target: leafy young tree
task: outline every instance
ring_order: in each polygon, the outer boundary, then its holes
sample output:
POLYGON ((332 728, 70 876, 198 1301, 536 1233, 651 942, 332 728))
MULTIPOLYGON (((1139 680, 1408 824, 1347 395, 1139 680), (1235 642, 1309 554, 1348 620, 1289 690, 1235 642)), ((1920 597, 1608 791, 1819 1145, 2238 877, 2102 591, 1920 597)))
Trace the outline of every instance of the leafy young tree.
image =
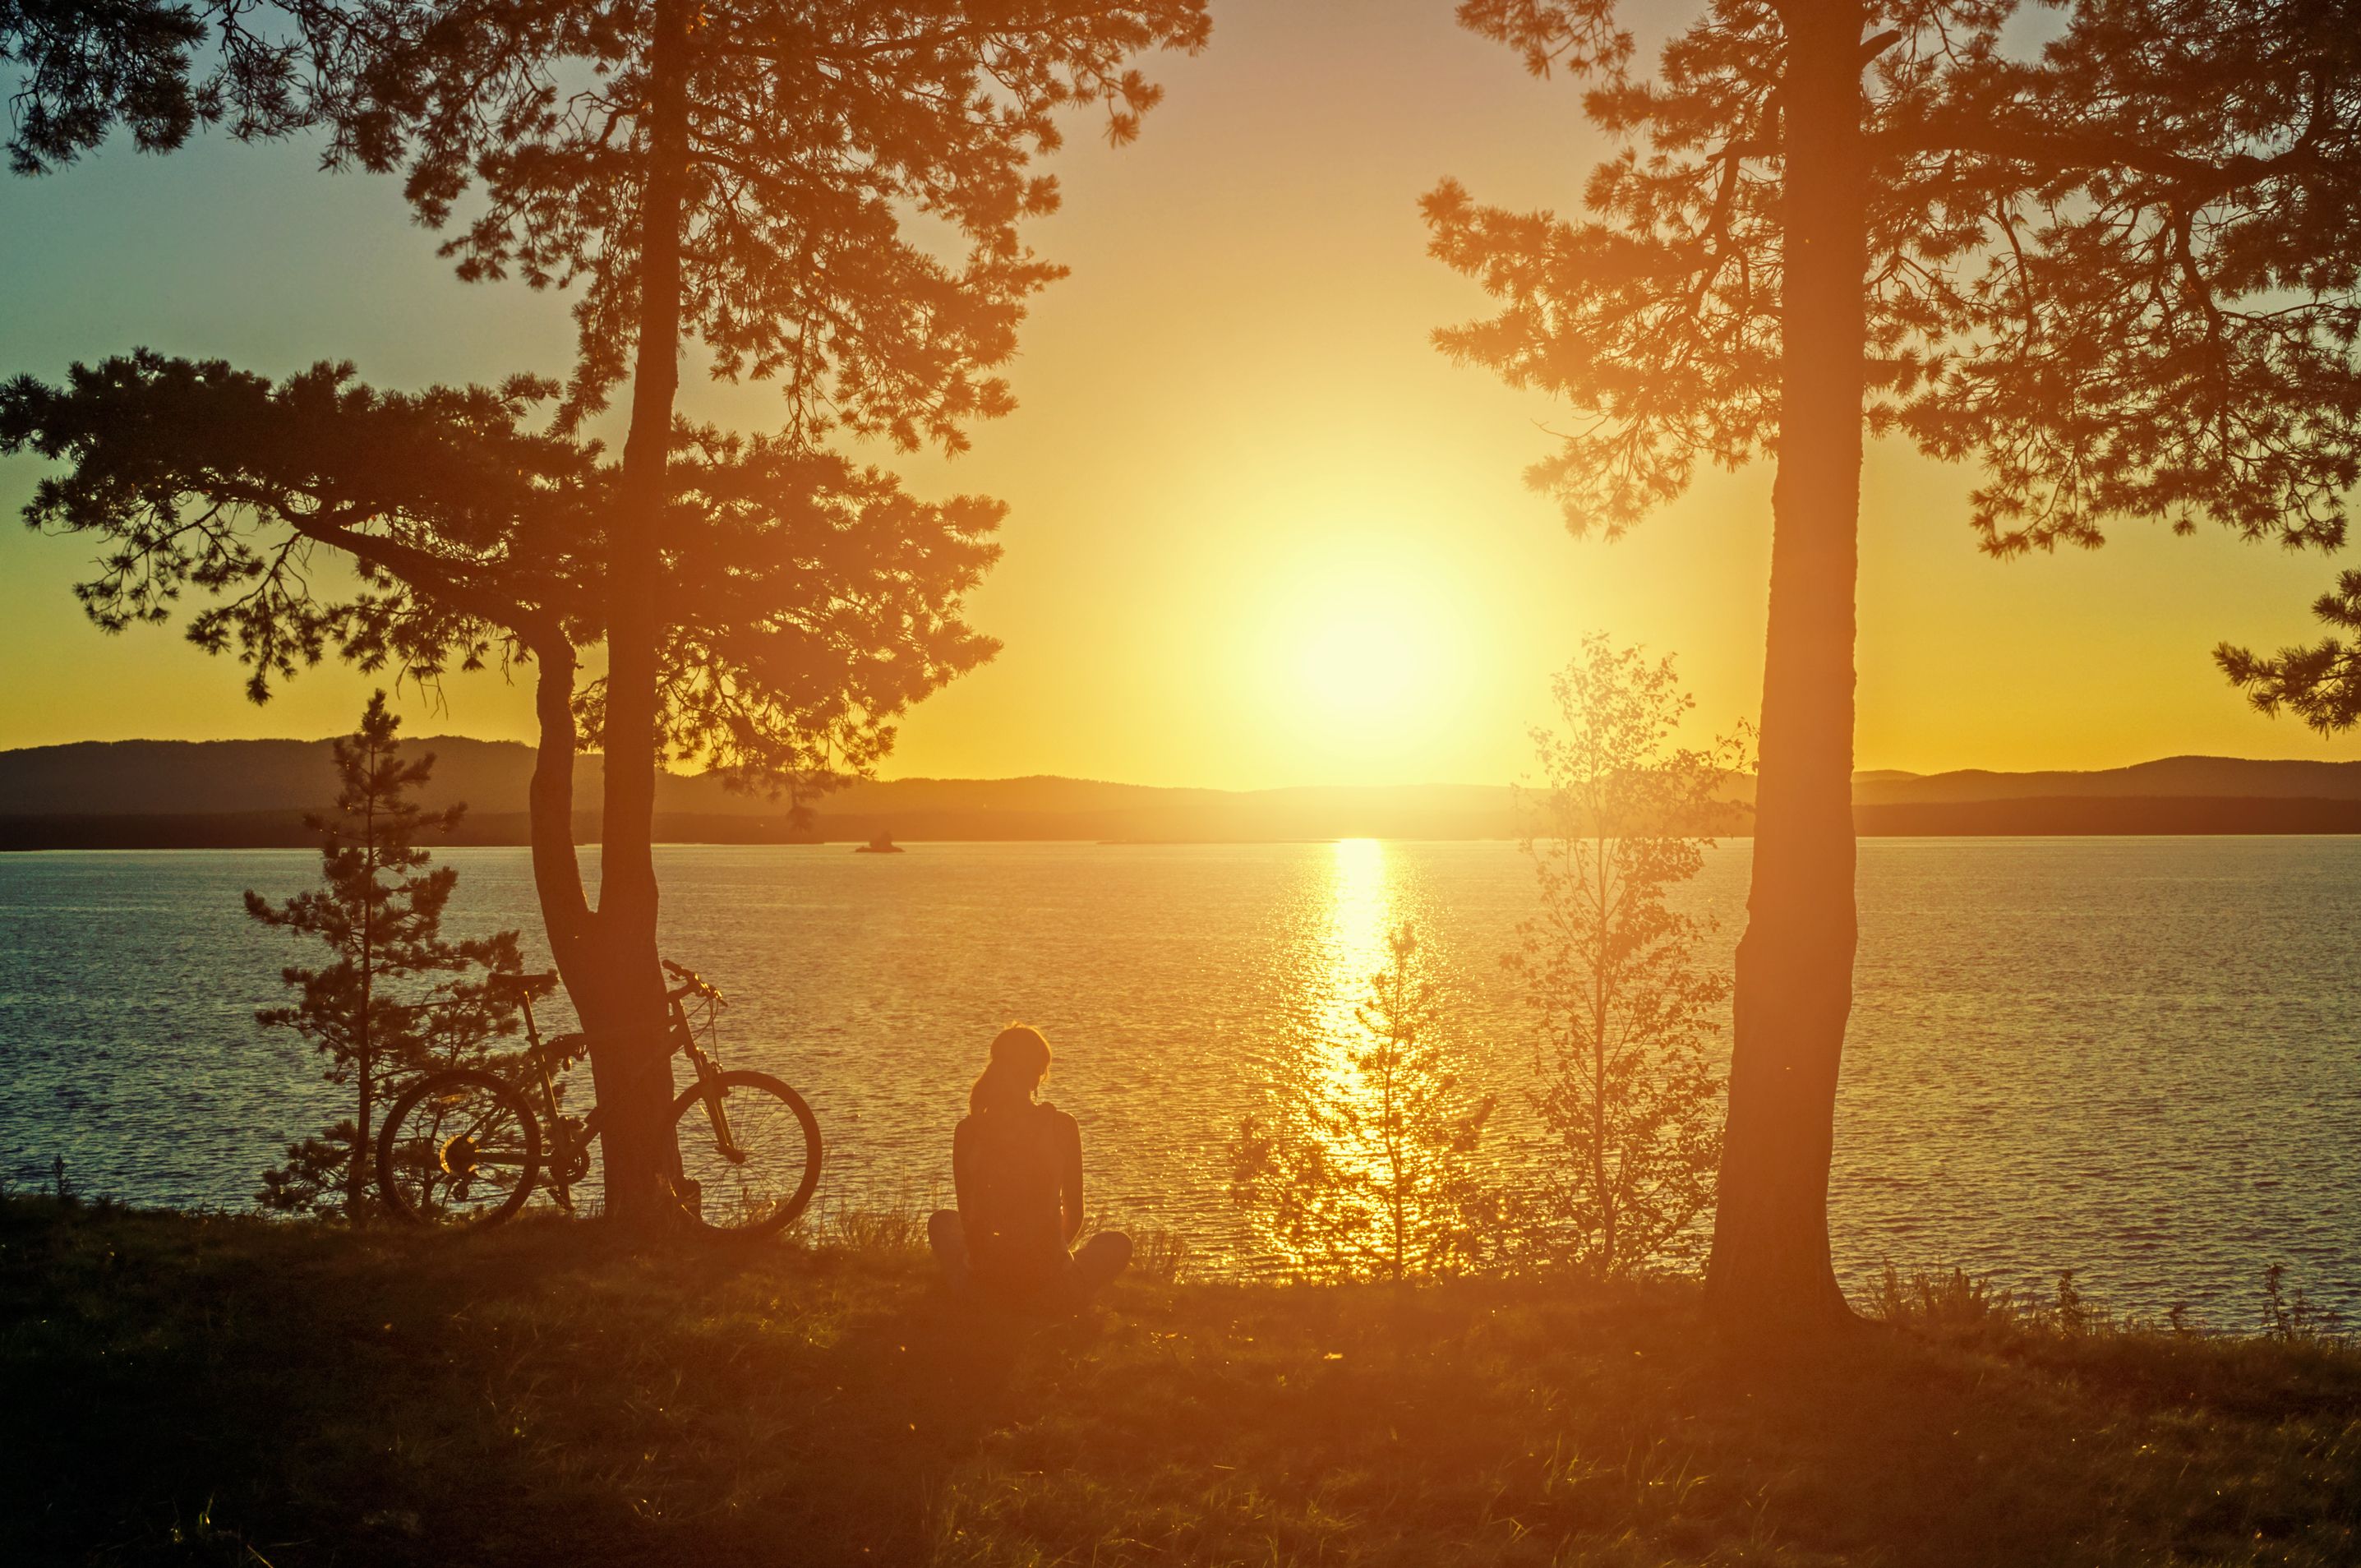
POLYGON ((600 905, 578 922, 598 956, 566 980, 593 1042, 611 1212, 630 1224, 663 1224, 669 1079, 650 837, 668 643, 664 573, 682 340, 701 341, 717 375, 774 379, 785 392, 793 449, 833 427, 957 450, 969 422, 1014 406, 997 369, 1012 355, 1026 299, 1059 274, 1020 243, 1019 224, 1056 207, 1056 183, 1030 167, 1059 144, 1061 110, 1095 106, 1114 140, 1128 139, 1159 92, 1126 62, 1152 48, 1200 49, 1210 32, 1205 0, 118 0, 104 7, 0 6, 0 54, 20 66, 14 156, 20 169, 54 168, 126 122, 144 147, 175 147, 200 123, 225 122, 241 137, 322 128, 330 163, 401 173, 412 210, 435 228, 469 214, 444 247, 464 278, 577 285, 580 353, 561 409, 570 429, 629 381, 628 432, 604 534, 603 602, 609 671, 598 711, 607 757, 600 905))
POLYGON ((1524 923, 1505 967, 1522 981, 1543 1038, 1533 1109, 1554 1144, 1542 1212, 1550 1249, 1584 1269, 1617 1276, 1646 1269, 1712 1205, 1725 1084, 1709 1050, 1730 988, 1726 976, 1700 966, 1697 948, 1707 927, 1668 905, 1667 894, 1700 871, 1711 828, 1730 810, 1720 793, 1743 762, 1740 741, 1701 751, 1671 743, 1694 700, 1682 692, 1670 657, 1654 663, 1594 634, 1552 684, 1563 729, 1536 729, 1532 736, 1543 774, 1535 830, 1523 846, 1534 863, 1542 913, 1524 923))
POLYGON ((1345 1048, 1349 1075, 1339 1078, 1314 1071, 1291 1083, 1277 1119, 1246 1116, 1229 1149, 1234 1202, 1262 1216, 1300 1267, 1351 1277, 1376 1275, 1397 1280, 1460 1271, 1478 1259, 1486 1246, 1495 1196, 1472 1160, 1494 1102, 1467 1093, 1442 1047, 1433 985, 1419 975, 1415 933, 1406 924, 1389 935, 1389 965, 1370 979, 1368 999, 1356 1011, 1365 1041, 1345 1048))
MULTIPOLYGON (((420 681, 496 659, 519 661, 533 673, 541 735, 530 797, 533 873, 552 950, 570 992, 596 997, 601 950, 576 860, 572 829, 578 709, 596 707, 603 688, 577 679, 582 652, 604 637, 605 531, 620 475, 596 444, 535 424, 555 389, 522 377, 505 386, 384 394, 356 384, 349 367, 323 365, 278 383, 215 362, 192 363, 146 353, 73 370, 62 387, 21 378, 0 389, 0 451, 29 450, 63 465, 38 483, 24 515, 33 527, 101 539, 99 572, 78 589, 91 617, 110 630, 185 614, 192 641, 242 660, 258 701, 294 672, 332 654, 420 681), (324 552, 350 572, 322 571, 324 552)), ((994 645, 961 620, 961 601, 995 558, 999 505, 973 499, 919 504, 885 476, 785 443, 682 430, 670 472, 659 729, 668 751, 759 786, 808 793, 874 766, 906 707, 990 656, 994 645)))
POLYGON ((1697 464, 1773 456, 1773 542, 1751 917, 1738 953, 1730 1106, 1707 1292, 1722 1318, 1795 1324, 1848 1316, 1829 1263, 1826 1193, 1856 930, 1850 800, 1859 474, 1866 432, 1984 466, 1969 519, 1992 554, 2099 543, 2110 517, 2215 522, 2295 546, 2337 545, 2361 448, 2356 275, 2361 248, 2361 53, 2346 6, 2315 0, 2067 0, 2047 27, 2019 27, 2017 0, 1708 0, 1643 81, 1614 0, 1464 0, 1463 23, 1519 50, 1530 71, 1584 82, 1586 112, 1621 148, 1590 173, 1581 220, 1485 208, 1447 181, 1423 201, 1434 253, 1502 302, 1496 317, 1439 334, 1445 351, 1565 401, 1577 421, 1531 477, 1563 502, 1570 527, 1615 533, 1686 487, 1697 464))
POLYGON ((432 855, 418 840, 456 827, 464 806, 427 812, 412 796, 431 781, 434 757, 401 755, 399 723, 379 691, 373 695, 357 730, 333 746, 339 789, 334 815, 305 817, 322 839, 322 885, 276 905, 248 890, 244 906, 254 920, 323 942, 331 958, 323 967, 289 966, 281 979, 298 1000, 256 1014, 264 1026, 291 1029, 327 1059, 326 1080, 353 1088, 353 1115, 290 1147, 285 1165, 264 1172, 260 1202, 278 1211, 338 1209, 350 1218, 367 1212, 375 1107, 423 1067, 475 1058, 493 1038, 514 1032, 515 997, 527 988, 516 931, 456 943, 443 937, 440 926, 457 877, 454 868, 429 869, 432 855))

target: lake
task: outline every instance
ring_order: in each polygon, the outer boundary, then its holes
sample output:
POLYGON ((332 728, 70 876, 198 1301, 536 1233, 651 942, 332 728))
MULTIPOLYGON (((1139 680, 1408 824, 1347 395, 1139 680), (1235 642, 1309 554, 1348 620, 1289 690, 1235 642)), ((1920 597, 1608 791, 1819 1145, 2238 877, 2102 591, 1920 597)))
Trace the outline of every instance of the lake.
MULTIPOLYGON (((2223 1326, 2253 1321, 2267 1264, 2348 1312, 2361 1299, 2361 838, 1865 839, 1861 848, 1861 948, 1839 1114, 1832 1220, 1840 1274, 1855 1284, 1883 1264, 1957 1266, 2047 1294, 2063 1267, 2097 1300, 2152 1314, 2180 1301, 2223 1326)), ((1394 922, 1412 921, 1444 985, 1451 1039, 1505 1106, 1495 1143, 1512 1158, 1533 1057, 1523 1005, 1499 964, 1533 901, 1532 872, 1511 844, 1353 841, 1269 845, 915 844, 904 856, 853 856, 842 847, 664 847, 664 948, 730 994, 721 1043, 729 1061, 778 1072, 811 1100, 829 1138, 830 1201, 924 1201, 948 1188, 948 1134, 992 1033, 1013 1019, 1041 1026, 1059 1054, 1047 1093, 1082 1120, 1097 1209, 1183 1234, 1210 1266, 1251 1265, 1254 1243, 1224 1195, 1224 1140, 1291 1061, 1334 1043, 1394 922)), ((242 890, 282 897, 313 877, 316 855, 295 851, 49 853, 0 858, 0 1163, 21 1187, 62 1154, 79 1188, 145 1204, 246 1206, 259 1169, 338 1104, 298 1045, 252 1024, 303 945, 243 916, 242 890)), ((445 850, 461 875, 450 926, 464 933, 520 925, 539 948, 523 850, 445 850)), ((1749 847, 1719 848, 1686 898, 1719 924, 1713 958, 1724 963, 1741 925, 1749 847)))

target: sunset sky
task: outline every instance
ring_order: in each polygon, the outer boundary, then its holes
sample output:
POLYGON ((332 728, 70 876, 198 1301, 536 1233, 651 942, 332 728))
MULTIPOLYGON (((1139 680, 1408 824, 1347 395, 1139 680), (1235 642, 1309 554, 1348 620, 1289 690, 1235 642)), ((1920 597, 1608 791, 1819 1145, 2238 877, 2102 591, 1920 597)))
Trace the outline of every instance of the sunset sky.
MULTIPOLYGON (((1007 643, 999 660, 910 716, 889 775, 1041 774, 1239 787, 1323 783, 1507 780, 1521 775, 1551 672, 1590 628, 1679 653, 1705 723, 1726 729, 1757 704, 1768 548, 1768 470, 1713 476, 1622 543, 1576 543, 1521 478, 1555 411, 1436 355, 1427 333, 1484 310, 1479 293, 1425 257, 1415 198, 1447 173, 1488 203, 1570 208, 1598 147, 1567 85, 1531 81, 1510 52, 1454 28, 1449 0, 1270 0, 1217 5, 1214 45, 1202 58, 1153 62, 1170 94, 1136 147, 1111 152, 1082 125, 1058 162, 1067 209, 1030 236, 1075 274, 1039 301, 1011 373, 1022 407, 956 462, 875 452, 927 495, 976 490, 1011 502, 1005 559, 972 604, 974 620, 1007 643)), ((2222 638, 2272 645, 2312 635, 2304 609, 2334 568, 2209 532, 2191 540, 2125 524, 2104 551, 1995 565, 1975 553, 1964 516, 1969 473, 1873 448, 1864 483, 1859 765, 1908 769, 2101 767, 2179 752, 2353 757, 2361 748, 2253 715, 2213 671, 2208 651, 2222 638)), ((280 373, 344 357, 389 388, 566 368, 572 350, 565 297, 455 281, 386 181, 316 174, 308 148, 239 148, 216 137, 167 159, 116 148, 44 181, 0 182, 0 370, 42 375, 141 345, 280 373)), ((266 709, 244 702, 236 669, 154 629, 108 640, 83 622, 69 593, 89 547, 0 531, 0 748, 91 739, 320 735, 348 727, 368 683, 343 669, 309 673, 266 709)), ((490 675, 450 682, 442 706, 404 694, 412 731, 524 738, 528 694, 490 675)), ((775 392, 691 380, 689 411, 750 429, 776 422, 775 392)), ((20 506, 36 466, 0 463, 0 504, 20 506)))

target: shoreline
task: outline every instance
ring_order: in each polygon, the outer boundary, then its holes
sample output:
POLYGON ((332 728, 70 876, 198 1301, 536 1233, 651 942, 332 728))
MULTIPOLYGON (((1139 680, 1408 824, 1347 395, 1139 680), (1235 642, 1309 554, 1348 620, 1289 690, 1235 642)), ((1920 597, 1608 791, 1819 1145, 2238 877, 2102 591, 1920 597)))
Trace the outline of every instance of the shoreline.
MULTIPOLYGON (((1915 805, 1856 806, 1855 836, 1866 839, 2279 838, 2361 837, 2361 801, 2333 798, 2068 796, 1915 805)), ((897 815, 822 819, 811 828, 754 817, 679 817, 659 813, 654 841, 673 847, 779 847, 820 850, 853 848, 884 835, 898 844, 1084 844, 1106 847, 1300 844, 1364 838, 1402 842, 1518 843, 1522 835, 1500 828, 1442 830, 1433 822, 1387 820, 1346 825, 1334 831, 1130 832, 1092 817, 1013 824, 986 813, 962 814, 963 819, 897 815)), ((0 854, 101 850, 316 849, 317 836, 303 826, 302 811, 150 816, 0 816, 0 854)), ((527 848, 527 825, 522 814, 471 814, 443 846, 527 848)), ((577 822, 576 848, 595 849, 599 843, 595 817, 577 822)), ((1751 840, 1750 831, 1716 834, 1724 840, 1751 840)))

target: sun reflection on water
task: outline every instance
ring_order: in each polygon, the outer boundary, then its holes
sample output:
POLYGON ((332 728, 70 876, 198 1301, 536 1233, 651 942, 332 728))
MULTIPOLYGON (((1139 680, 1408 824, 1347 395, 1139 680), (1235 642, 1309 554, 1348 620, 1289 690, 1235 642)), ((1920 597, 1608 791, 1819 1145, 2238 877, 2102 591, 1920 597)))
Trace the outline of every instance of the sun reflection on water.
POLYGON ((1384 966, 1387 934, 1394 919, 1385 847, 1375 839, 1341 839, 1334 845, 1330 916, 1322 979, 1323 982, 1321 1019, 1327 1044, 1356 1038, 1359 1029, 1356 1015, 1370 978, 1384 966))
MULTIPOLYGON (((1273 1062, 1261 1115, 1275 1123, 1289 1123, 1298 1134, 1317 1132, 1290 1114, 1306 1098, 1366 1109, 1368 1093, 1350 1054, 1367 1041, 1360 1013, 1368 999, 1372 977, 1386 966, 1388 934, 1400 919, 1400 893, 1384 843, 1372 838, 1337 840, 1327 864, 1306 880, 1293 931, 1281 942, 1277 978, 1289 993, 1282 1011, 1290 1023, 1283 1048, 1273 1062)), ((1245 1217, 1257 1251, 1283 1266, 1306 1264, 1258 1213, 1245 1217)), ((1331 1139, 1327 1156, 1345 1169, 1366 1175, 1375 1168, 1370 1150, 1357 1143, 1331 1139)))
MULTIPOLYGON (((1388 938, 1399 920, 1393 882, 1383 842, 1373 839, 1341 839, 1335 844, 1331 915, 1323 976, 1319 1034, 1301 1057, 1301 1070, 1321 1080, 1323 1092, 1366 1114, 1375 1112, 1376 1095, 1350 1055, 1370 1044, 1361 1012, 1370 999, 1373 979, 1389 964, 1388 938)), ((1374 1150, 1365 1141, 1332 1141, 1329 1155, 1338 1167, 1361 1175, 1375 1175, 1379 1161, 1374 1150)))

